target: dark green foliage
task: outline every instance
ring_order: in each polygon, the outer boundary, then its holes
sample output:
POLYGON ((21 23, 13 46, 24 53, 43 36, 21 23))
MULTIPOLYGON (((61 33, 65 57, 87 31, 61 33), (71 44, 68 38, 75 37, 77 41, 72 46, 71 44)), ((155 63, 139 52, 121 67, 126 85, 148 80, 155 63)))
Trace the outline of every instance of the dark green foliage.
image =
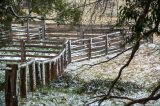
MULTIPOLYGON (((75 77, 73 78, 70 74, 66 73, 63 74, 63 75, 56 80, 54 81, 53 82, 50 86, 54 89, 55 89, 66 92, 71 92, 79 94, 99 94, 105 92, 107 92, 112 83, 112 80, 110 79, 102 80, 96 79, 98 80, 92 80, 88 82, 85 81, 76 77, 75 79, 75 77)), ((137 85, 134 83, 130 82, 126 82, 118 81, 113 91, 113 94, 119 95, 124 94, 130 94, 135 93, 143 89, 143 87, 139 85, 137 85)))
POLYGON ((0 91, 4 90, 5 85, 4 81, 3 83, 0 83, 0 91))
MULTIPOLYGON (((67 0, 1 0, 0 3, 0 26, 5 26, 2 28, 0 28, 0 32, 3 33, 2 31, 10 30, 12 20, 17 20, 15 21, 21 22, 26 21, 27 17, 22 18, 18 18, 15 14, 15 13, 19 16, 31 16, 34 14, 40 17, 48 18, 48 17, 59 24, 65 24, 67 23, 75 25, 79 24, 81 20, 82 11, 73 4, 69 3, 67 3, 67 0), (13 8, 14 12, 9 8, 6 7, 10 6, 13 8), (51 17, 52 16, 54 17, 51 17)), ((0 41, 0 45, 1 47, 8 43, 8 39, 7 41, 1 39, 2 43, 0 41)), ((1 37, 1 33, 0 35, 1 37)))
MULTIPOLYGON (((160 4, 159 0, 129 0, 125 0, 125 5, 121 6, 120 9, 119 20, 122 25, 126 24, 130 26, 130 29, 133 33, 131 38, 130 36, 130 40, 126 43, 137 41, 138 38, 139 40, 139 34, 145 33, 147 29, 147 31, 152 30, 155 26, 155 25, 159 23, 160 19, 160 4)), ((155 33, 159 30, 156 30, 152 32, 154 33, 155 31, 155 33)), ((143 38, 145 39, 148 38, 144 36, 143 38)))

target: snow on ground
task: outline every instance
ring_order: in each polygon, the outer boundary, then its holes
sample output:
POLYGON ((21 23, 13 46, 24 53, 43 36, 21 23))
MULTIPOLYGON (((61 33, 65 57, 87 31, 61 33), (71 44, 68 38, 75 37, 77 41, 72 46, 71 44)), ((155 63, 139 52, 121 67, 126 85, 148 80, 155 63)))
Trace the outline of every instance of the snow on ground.
MULTIPOLYGON (((120 79, 120 80, 124 81, 128 81, 136 83, 146 87, 150 87, 148 86, 157 83, 159 80, 160 82, 160 49, 157 45, 153 44, 144 44, 146 45, 141 45, 140 48, 136 54, 134 58, 130 64, 126 69, 124 69, 123 73, 120 79)), ((88 60, 81 62, 72 63, 67 67, 66 71, 67 71, 70 73, 87 81, 95 79, 108 79, 106 78, 113 79, 117 77, 119 69, 125 64, 128 59, 128 58, 130 55, 131 51, 128 51, 126 52, 117 58, 114 59, 106 63, 101 64, 97 65, 91 67, 90 65, 95 64, 95 63, 104 61, 116 55, 116 53, 114 54, 110 54, 107 56, 95 59, 88 60)))
MULTIPOLYGON (((126 82, 132 82, 141 86, 142 86, 147 89, 150 88, 157 83, 159 83, 160 79, 160 49, 157 45, 151 44, 144 44, 146 45, 142 45, 136 54, 133 60, 127 68, 123 71, 123 75, 121 76, 120 80, 126 82)), ((130 55, 131 51, 128 51, 123 54, 117 58, 114 59, 106 63, 98 64, 99 65, 90 66, 98 62, 102 62, 115 56, 118 53, 112 54, 110 54, 106 56, 89 60, 78 62, 73 63, 69 64, 69 65, 65 71, 70 74, 74 77, 77 77, 84 80, 84 81, 88 82, 95 79, 112 79, 112 80, 117 76, 118 72, 122 65, 124 65, 130 55)), ((42 89, 42 92, 41 90, 32 94, 30 94, 28 98, 23 100, 20 100, 20 105, 23 106, 83 106, 86 101, 89 100, 90 96, 91 97, 95 95, 80 94, 76 94, 72 92, 62 92, 60 88, 59 92, 51 89, 49 90, 42 89)), ((148 96, 149 94, 147 90, 146 91, 142 90, 143 91, 138 91, 135 93, 131 95, 132 94, 126 94, 123 96, 128 96, 134 98, 139 98, 148 96)), ((116 101, 116 102, 113 100, 109 100, 104 102, 101 106, 124 106, 123 102, 116 101)), ((160 106, 160 100, 156 101, 152 101, 149 103, 145 105, 147 106, 160 106)), ((96 102, 95 104, 90 105, 93 106, 97 106, 96 102)), ((133 106, 142 106, 137 104, 133 106)), ((74 89, 72 88, 67 88, 70 89, 74 89)))

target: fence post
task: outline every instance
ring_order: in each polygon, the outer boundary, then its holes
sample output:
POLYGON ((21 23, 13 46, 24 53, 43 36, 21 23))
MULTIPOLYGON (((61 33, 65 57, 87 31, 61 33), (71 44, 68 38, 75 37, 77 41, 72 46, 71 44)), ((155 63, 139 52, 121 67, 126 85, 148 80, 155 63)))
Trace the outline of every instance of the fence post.
POLYGON ((46 26, 44 18, 42 20, 42 39, 45 40, 45 32, 46 26))
POLYGON ((25 42, 22 40, 20 40, 20 44, 21 50, 20 49, 21 53, 21 62, 25 62, 26 60, 25 45, 25 42))
POLYGON ((27 25, 26 28, 27 26, 26 32, 27 30, 27 41, 31 40, 30 39, 29 26, 29 18, 27 16, 27 25))
POLYGON ((106 35, 105 37, 104 35, 105 45, 105 53, 107 56, 108 52, 108 35, 106 35))
POLYGON ((37 62, 36 64, 35 62, 35 72, 36 76, 35 74, 36 78, 35 77, 36 81, 36 86, 40 85, 41 84, 40 77, 40 73, 38 67, 39 67, 37 62))
POLYGON ((55 62, 51 62, 51 82, 55 77, 55 62))
POLYGON ((54 61, 53 66, 54 68, 53 69, 54 75, 53 73, 53 78, 56 79, 57 77, 58 68, 57 65, 58 64, 57 61, 58 60, 54 61))
POLYGON ((13 38, 12 29, 12 24, 10 24, 9 34, 9 38, 11 42, 13 38))
POLYGON ((64 68, 68 67, 67 66, 66 54, 66 50, 65 49, 64 56, 64 68))
POLYGON ((34 89, 34 84, 33 71, 33 67, 31 63, 29 66, 29 73, 30 85, 30 91, 33 92, 35 88, 34 89))
POLYGON ((60 61, 61 59, 61 75, 64 71, 64 54, 63 56, 64 52, 61 56, 60 61))
POLYGON ((17 86, 16 82, 17 84, 17 74, 18 66, 19 65, 15 64, 10 65, 12 64, 9 65, 9 64, 6 66, 12 68, 10 70, 6 70, 5 73, 5 105, 8 106, 18 106, 17 88, 16 84, 17 86))
POLYGON ((68 59, 67 57, 68 61, 68 64, 71 63, 72 59, 71 61, 71 41, 68 41, 67 43, 68 47, 67 45, 68 49, 67 48, 68 52, 68 57, 67 55, 68 59))
POLYGON ((46 80, 46 84, 50 84, 48 83, 52 80, 50 80, 50 75, 51 75, 49 67, 49 63, 46 63, 44 64, 45 66, 46 71, 45 69, 46 73, 45 71, 46 74, 45 79, 46 80))
POLYGON ((58 61, 58 76, 62 75, 61 74, 61 56, 57 59, 58 61))
POLYGON ((91 42, 92 38, 91 37, 88 41, 87 47, 88 49, 88 58, 90 61, 91 57, 91 42))
POLYGON ((125 37, 126 33, 125 35, 125 30, 121 30, 120 33, 122 37, 123 38, 119 40, 121 40, 120 47, 123 51, 125 48, 125 37))
POLYGON ((26 67, 22 67, 20 70, 20 82, 21 80, 20 88, 20 92, 21 98, 26 98, 27 97, 27 93, 26 84, 27 83, 26 78, 26 67))

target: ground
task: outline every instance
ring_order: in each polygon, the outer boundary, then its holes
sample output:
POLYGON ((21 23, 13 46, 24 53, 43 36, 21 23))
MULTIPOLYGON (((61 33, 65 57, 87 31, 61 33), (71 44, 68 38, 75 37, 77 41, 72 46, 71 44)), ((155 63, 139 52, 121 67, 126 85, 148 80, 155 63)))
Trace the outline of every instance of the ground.
MULTIPOLYGON (((81 62, 71 63, 67 68, 65 73, 58 79, 52 82, 49 86, 39 90, 35 93, 30 95, 27 100, 21 100, 21 105, 26 106, 78 106, 82 106, 89 101, 92 101, 91 97, 101 94, 107 91, 112 81, 117 75, 120 68, 127 60, 129 56, 131 51, 128 51, 123 54, 117 58, 110 61, 106 63, 101 64, 92 66, 94 64, 99 62, 104 61, 116 55, 117 54, 110 54, 104 57, 88 60, 81 62)), ((112 94, 116 95, 127 96, 134 98, 139 98, 148 96, 150 92, 157 83, 160 83, 160 46, 153 44, 143 44, 138 51, 130 65, 123 71, 123 74, 115 88, 112 94)), ((102 106, 123 106, 124 101, 112 100, 103 102, 102 106)), ((145 106, 160 106, 160 100, 157 101, 152 101, 145 106)), ((90 106, 97 106, 95 103, 90 106)), ((137 104, 134 106, 142 106, 137 104)))

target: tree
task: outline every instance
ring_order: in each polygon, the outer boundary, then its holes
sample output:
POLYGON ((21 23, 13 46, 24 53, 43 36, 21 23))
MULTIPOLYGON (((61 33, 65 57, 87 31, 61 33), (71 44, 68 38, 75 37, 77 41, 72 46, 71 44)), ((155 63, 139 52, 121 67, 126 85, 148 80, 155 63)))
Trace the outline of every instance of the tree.
MULTIPOLYGON (((152 90, 151 94, 147 97, 142 98, 140 99, 136 99, 127 97, 123 97, 115 95, 111 95, 111 93, 113 90, 115 85, 119 79, 122 74, 123 70, 128 66, 134 57, 135 54, 139 48, 140 44, 140 41, 149 37, 152 36, 153 33, 159 33, 160 21, 160 0, 124 0, 125 4, 120 7, 119 21, 119 25, 123 25, 130 24, 132 33, 133 33, 132 36, 127 43, 130 42, 135 42, 133 46, 131 54, 128 60, 125 65, 123 65, 119 71, 118 75, 114 80, 107 94, 101 95, 96 97, 97 99, 98 100, 92 102, 99 102, 99 106, 105 100, 116 98, 121 99, 125 99, 130 101, 124 105, 127 106, 129 106, 134 104, 137 103, 146 104, 148 101, 153 100, 158 100, 160 97, 160 83, 157 83, 157 86, 152 90)), ((98 2, 101 2, 105 0, 103 0, 98 0, 98 2)), ((107 11, 106 9, 102 9, 102 11, 107 11)))
MULTIPOLYGON (((5 30, 10 30, 12 20, 17 20, 21 22, 22 21, 38 19, 41 20, 52 20, 56 22, 58 23, 56 24, 62 24, 69 23, 74 25, 79 23, 81 19, 81 13, 82 15, 81 9, 78 8, 77 9, 75 4, 69 3, 65 0, 1 0, 0 3, 0 26, 4 26, 2 27, 0 27, 1 28, 1 32, 5 30), (50 15, 54 13, 54 15, 50 16, 50 15), (32 15, 35 14, 34 16, 32 15), (25 11, 26 10, 28 11, 25 11)), ((6 40, 1 39, 0 43, 1 46, 7 44, 6 40)), ((0 37, 1 38, 1 35, 0 37)))

